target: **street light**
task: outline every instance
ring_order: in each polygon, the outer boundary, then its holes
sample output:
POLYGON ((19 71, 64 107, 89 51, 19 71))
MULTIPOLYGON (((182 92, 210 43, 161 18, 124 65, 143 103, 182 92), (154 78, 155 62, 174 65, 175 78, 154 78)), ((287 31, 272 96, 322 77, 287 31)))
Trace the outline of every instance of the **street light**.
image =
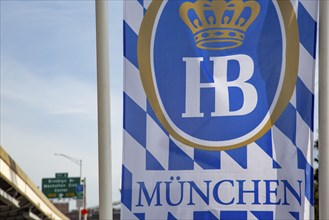
POLYGON ((80 166, 80 184, 82 181, 82 161, 81 159, 77 159, 61 153, 56 153, 53 155, 65 157, 66 158, 78 165, 80 166))
MULTIPOLYGON (((77 159, 61 153, 56 153, 53 155, 57 156, 61 156, 64 157, 68 159, 74 163, 78 165, 79 165, 80 169, 80 185, 82 181, 82 161, 81 159, 77 159)), ((86 183, 86 177, 84 180, 84 190, 83 199, 84 209, 86 209, 86 186, 85 181, 86 183)), ((78 207, 79 211, 79 220, 81 220, 81 207, 78 207)), ((86 220, 86 214, 84 219, 86 220)))

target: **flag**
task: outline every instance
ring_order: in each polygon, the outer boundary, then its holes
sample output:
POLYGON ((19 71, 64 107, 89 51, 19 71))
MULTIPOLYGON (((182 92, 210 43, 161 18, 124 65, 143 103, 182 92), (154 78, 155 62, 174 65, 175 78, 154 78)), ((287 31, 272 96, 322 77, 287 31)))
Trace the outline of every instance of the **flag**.
POLYGON ((314 76, 316 57, 316 45, 318 2, 306 0, 295 1, 213 0, 187 0, 165 1, 130 0, 124 2, 124 114, 121 219, 260 219, 309 219, 313 217, 313 174, 312 157, 314 122, 314 76))

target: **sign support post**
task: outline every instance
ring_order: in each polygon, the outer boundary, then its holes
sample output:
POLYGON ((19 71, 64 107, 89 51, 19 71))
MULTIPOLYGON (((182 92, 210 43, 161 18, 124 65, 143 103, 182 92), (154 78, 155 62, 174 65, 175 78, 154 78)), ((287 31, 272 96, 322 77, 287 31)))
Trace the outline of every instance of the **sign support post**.
POLYGON ((328 47, 329 41, 329 21, 328 23, 329 15, 329 1, 325 0, 321 0, 320 3, 320 20, 319 22, 320 26, 319 30, 320 34, 319 48, 320 52, 319 57, 319 68, 320 66, 319 75, 319 215, 320 219, 329 219, 329 211, 328 207, 329 203, 329 190, 328 186, 329 182, 329 136, 328 134, 329 130, 329 87, 328 89, 329 81, 328 47))
MULTIPOLYGON (((87 209, 86 194, 86 178, 84 178, 83 183, 83 197, 84 205, 83 206, 85 211, 87 209)), ((87 214, 84 215, 84 220, 87 220, 87 214)))

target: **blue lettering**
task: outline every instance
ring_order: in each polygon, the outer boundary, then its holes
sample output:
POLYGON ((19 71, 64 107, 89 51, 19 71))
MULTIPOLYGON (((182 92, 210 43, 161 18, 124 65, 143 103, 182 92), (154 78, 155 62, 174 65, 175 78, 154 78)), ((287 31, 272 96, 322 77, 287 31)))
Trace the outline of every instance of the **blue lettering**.
POLYGON ((254 202, 251 204, 260 204, 259 199, 259 187, 258 182, 259 184, 260 180, 252 180, 252 181, 254 184, 254 189, 252 190, 244 190, 244 186, 243 185, 245 181, 246 180, 237 180, 237 181, 239 184, 239 199, 237 204, 247 204, 244 201, 244 194, 246 193, 250 193, 254 194, 254 202))
POLYGON ((219 186, 223 183, 227 182, 231 184, 233 188, 234 186, 234 182, 231 180, 224 180, 220 181, 214 186, 213 193, 214 198, 217 203, 224 205, 228 205, 233 204, 234 200, 234 196, 231 201, 227 202, 223 202, 219 197, 219 186))
POLYGON ((287 180, 281 180, 282 183, 283 181, 284 189, 284 203, 283 201, 282 205, 290 205, 287 201, 287 188, 297 200, 301 206, 301 185, 302 181, 298 180, 297 182, 299 183, 299 195, 297 192, 290 184, 287 180))
POLYGON ((279 185, 279 181, 277 180, 264 180, 265 184, 266 199, 265 203, 262 204, 271 205, 276 205, 281 203, 281 199, 280 199, 276 202, 272 202, 271 199, 271 194, 274 194, 276 198, 277 196, 277 186, 279 185), (271 187, 271 183, 275 183, 276 185, 275 189, 272 190, 271 187))
MULTIPOLYGON (((173 206, 177 206, 182 203, 183 198, 184 188, 184 183, 187 181, 180 181, 179 182, 180 178, 178 175, 176 178, 177 179, 179 184, 180 184, 180 198, 178 202, 176 203, 174 203, 172 202, 170 197, 171 193, 171 189, 170 184, 171 186, 173 179, 174 181, 174 177, 170 177, 170 180, 172 181, 166 182, 165 181, 166 189, 166 200, 168 204, 168 205, 173 206)), ((177 192, 176 190, 173 192, 177 192)), ((179 189, 179 187, 176 188, 179 189)))
POLYGON ((171 176, 169 181, 158 181, 151 183, 146 183, 142 181, 136 182, 139 189, 136 207, 156 207, 165 205, 175 207, 180 205, 189 206, 197 206, 210 205, 210 203, 215 201, 218 204, 227 206, 232 204, 239 205, 262 205, 282 205, 287 206, 297 200, 300 206, 302 202, 302 181, 298 180, 293 184, 287 180, 236 180, 228 179, 213 181, 215 180, 205 180, 196 182, 191 180, 182 181, 180 176, 175 177, 171 176), (259 195, 260 191, 265 194, 261 196, 259 195))
POLYGON ((188 181, 188 182, 190 186, 190 200, 188 204, 189 205, 195 205, 195 203, 193 201, 193 190, 191 189, 195 189, 194 190, 208 206, 209 204, 209 185, 211 181, 204 181, 205 184, 206 182, 206 195, 202 192, 200 188, 195 184, 196 183, 192 181, 188 181))
POLYGON ((143 193, 145 198, 148 205, 149 206, 150 206, 155 195, 156 195, 156 202, 155 206, 162 206, 161 202, 160 201, 160 184, 163 182, 159 181, 161 182, 156 182, 156 184, 153 191, 151 197, 149 194, 145 186, 145 183, 143 182, 137 182, 139 185, 139 197, 137 207, 142 207, 144 206, 141 201, 142 199, 142 193, 143 193))

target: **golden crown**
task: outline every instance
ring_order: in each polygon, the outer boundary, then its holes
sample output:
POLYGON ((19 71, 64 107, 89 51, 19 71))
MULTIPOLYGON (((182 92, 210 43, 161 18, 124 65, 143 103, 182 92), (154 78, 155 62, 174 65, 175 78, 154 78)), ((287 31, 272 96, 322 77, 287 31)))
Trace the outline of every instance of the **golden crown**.
POLYGON ((232 0, 227 2, 224 0, 197 0, 194 2, 186 2, 181 5, 180 10, 180 15, 182 19, 191 30, 194 35, 194 39, 197 47, 202 49, 215 50, 221 50, 238 47, 242 44, 245 37, 245 33, 248 27, 249 27, 259 14, 260 8, 259 4, 254 0, 249 0, 245 1, 239 0, 232 0))

